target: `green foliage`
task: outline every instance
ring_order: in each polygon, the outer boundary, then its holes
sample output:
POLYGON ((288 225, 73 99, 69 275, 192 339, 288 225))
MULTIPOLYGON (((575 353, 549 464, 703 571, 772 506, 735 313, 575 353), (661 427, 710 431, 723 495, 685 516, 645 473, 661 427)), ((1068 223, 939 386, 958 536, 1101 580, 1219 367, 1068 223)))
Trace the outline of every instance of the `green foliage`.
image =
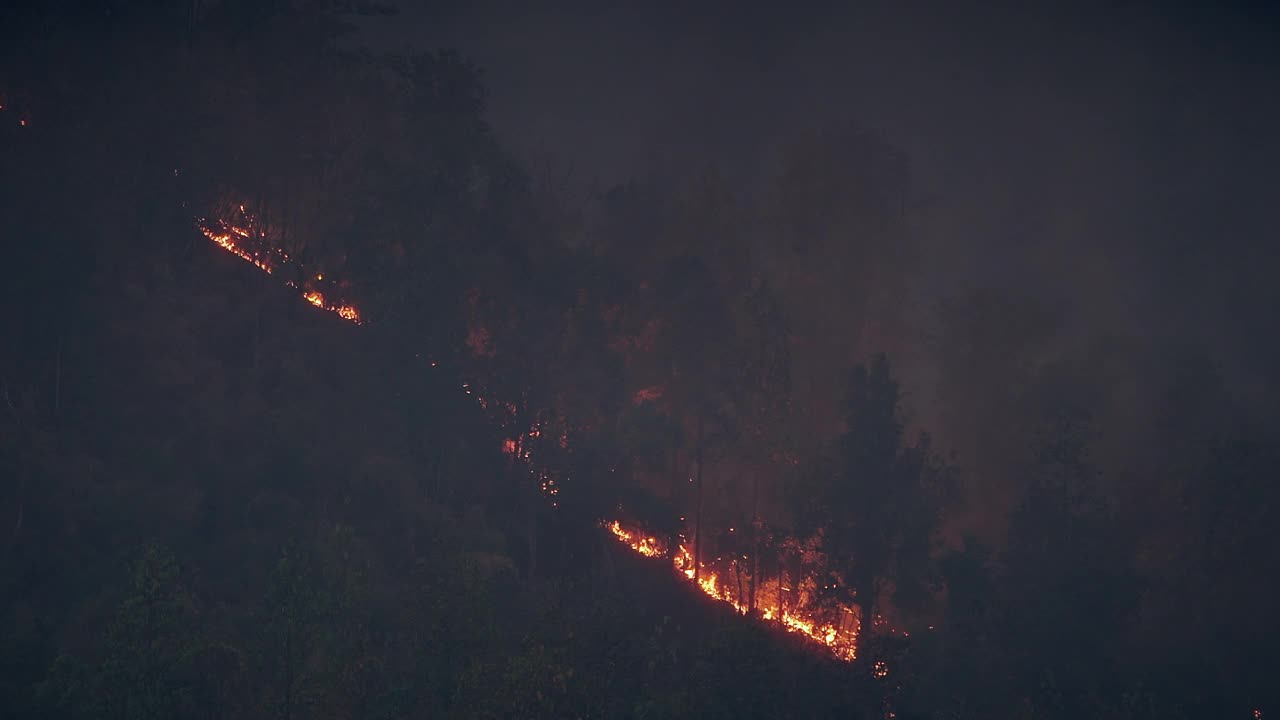
POLYGON ((178 563, 170 551, 154 544, 144 547, 134 560, 129 585, 101 639, 99 659, 82 660, 64 655, 55 660, 41 694, 50 707, 74 716, 113 718, 169 718, 189 712, 195 699, 210 692, 208 680, 197 673, 197 668, 218 652, 201 637, 196 600, 183 579, 178 563))

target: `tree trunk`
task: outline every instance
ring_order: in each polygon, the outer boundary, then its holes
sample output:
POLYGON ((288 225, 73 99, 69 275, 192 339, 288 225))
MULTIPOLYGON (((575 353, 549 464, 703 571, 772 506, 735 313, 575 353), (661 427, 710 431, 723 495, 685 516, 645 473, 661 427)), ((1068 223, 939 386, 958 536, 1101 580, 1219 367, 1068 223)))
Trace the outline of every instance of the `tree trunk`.
POLYGON ((201 0, 190 0, 188 4, 187 31, 186 33, 187 47, 190 51, 194 46, 196 31, 200 14, 201 0))
MULTIPOLYGON (((672 480, 671 497, 674 503, 681 496, 682 490, 680 479, 678 450, 673 449, 668 456, 669 462, 668 472, 672 480)), ((664 558, 671 563, 676 556, 677 541, 686 529, 684 517, 680 517, 681 524, 675 532, 668 532, 664 558)))
POLYGON ((610 539, 603 533, 597 533, 600 539, 599 547, 602 551, 602 556, 604 563, 605 575, 611 582, 616 575, 615 565, 611 554, 612 549, 609 545, 610 539))
POLYGON ((441 494, 441 483, 445 470, 446 463, 445 458, 445 452, 443 448, 435 452, 435 461, 432 466, 431 491, 430 499, 435 502, 439 502, 441 494))
POLYGON ((266 304, 260 303, 255 307, 251 347, 251 366, 250 377, 253 378, 256 384, 258 372, 261 339, 262 309, 266 304))
POLYGON ((779 556, 777 579, 778 583, 777 598, 777 620, 780 626, 783 624, 783 619, 785 612, 783 588, 785 579, 785 573, 783 569, 783 565, 781 556, 779 556))
POLYGON ((293 686, 294 682, 293 651, 292 642, 293 630, 291 623, 286 627, 285 648, 285 692, 282 705, 282 720, 290 720, 293 713, 293 686))
POLYGON ((759 574, 760 526, 758 511, 759 505, 759 475, 758 471, 753 474, 752 509, 751 531, 752 535, 751 566, 749 578, 749 591, 748 608, 749 614, 754 614, 756 609, 757 591, 757 578, 759 574))
MULTIPOLYGON (((757 603, 757 578, 759 574, 760 531, 759 512, 759 487, 760 483, 759 468, 753 472, 751 524, 752 564, 750 574, 749 601, 749 613, 754 614, 757 603)), ((762 330, 759 340, 757 366, 758 371, 756 393, 761 407, 769 407, 765 401, 768 396, 769 387, 767 370, 768 346, 766 335, 762 330)), ((761 447, 762 446, 765 432, 765 425, 762 420, 757 427, 761 447)))
POLYGON ((530 499, 528 514, 528 541, 529 563, 528 575, 530 581, 534 580, 536 576, 537 564, 537 506, 538 498, 535 496, 530 499))
POLYGON ((700 581, 702 522, 703 476, 703 467, 704 421, 703 412, 700 408, 697 420, 696 443, 696 458, 697 468, 695 494, 695 526, 693 559, 694 567, 694 582, 700 581))
POLYGON ((19 471, 19 476, 17 496, 17 510, 15 523, 12 530, 10 544, 11 548, 16 546, 24 525, 25 513, 25 494, 27 474, 26 460, 25 458, 21 461, 22 467, 19 471))
POLYGON ((62 359, 63 337, 61 333, 58 336, 55 357, 54 405, 54 416, 56 420, 60 415, 61 379, 62 359))
MULTIPOLYGON (((10 548, 15 547, 23 527, 25 515, 25 493, 30 463, 29 449, 23 441, 19 439, 19 464, 16 502, 17 506, 16 518, 12 531, 10 543, 10 548)), ((0 378, 0 391, 8 410, 12 417, 20 439, 25 433, 25 426, 22 417, 19 413, 10 396, 8 383, 0 378)))
POLYGON ((857 606, 859 610, 859 627, 857 639, 858 646, 862 647, 874 631, 874 591, 869 591, 864 594, 860 589, 857 598, 857 606))
POLYGON ((743 594, 742 580, 741 563, 736 557, 734 563, 737 591, 735 599, 737 605, 741 605, 743 594))

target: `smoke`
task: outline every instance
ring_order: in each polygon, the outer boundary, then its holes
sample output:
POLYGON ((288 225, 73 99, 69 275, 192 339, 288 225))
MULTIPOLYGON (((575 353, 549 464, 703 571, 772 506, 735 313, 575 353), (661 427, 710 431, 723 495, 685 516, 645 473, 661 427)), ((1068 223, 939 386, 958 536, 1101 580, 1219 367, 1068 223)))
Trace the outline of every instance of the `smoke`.
POLYGON ((857 123, 906 151, 919 208, 909 219, 919 253, 912 286, 916 343, 902 358, 918 421, 941 422, 931 381, 941 361, 926 344, 933 302, 976 288, 1035 298, 1063 313, 1055 336, 1035 350, 1038 363, 1071 367, 1126 426, 1142 423, 1140 404, 1156 390, 1142 387, 1171 345, 1197 344, 1209 349, 1245 394, 1264 397, 1270 392, 1278 345, 1262 329, 1278 297, 1266 273, 1278 255, 1271 209, 1280 198, 1280 143, 1270 130, 1280 122, 1280 103, 1269 89, 1277 66, 1276 18, 1246 4, 1176 12, 1145 3, 1072 3, 1055 10, 1011 2, 984 5, 981 12, 952 3, 808 3, 749 10, 742 3, 613 3, 607 9, 572 1, 553 4, 473 3, 424 9, 406 5, 394 28, 369 26, 362 38, 373 45, 453 46, 485 67, 494 127, 520 154, 552 156, 583 187, 605 188, 636 178, 673 182, 714 165, 746 198, 758 197, 766 187, 780 148, 809 130, 857 123))

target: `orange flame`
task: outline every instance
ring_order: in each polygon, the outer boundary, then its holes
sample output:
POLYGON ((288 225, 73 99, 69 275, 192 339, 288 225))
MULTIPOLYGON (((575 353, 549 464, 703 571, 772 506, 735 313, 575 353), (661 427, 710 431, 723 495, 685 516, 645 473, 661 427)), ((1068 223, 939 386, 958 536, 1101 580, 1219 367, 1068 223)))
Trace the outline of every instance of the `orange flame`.
MULTIPOLYGON (((254 219, 242 204, 238 206, 240 217, 247 222, 248 226, 225 220, 200 220, 198 226, 204 236, 224 249, 269 274, 273 273, 274 268, 269 258, 276 257, 282 261, 289 261, 289 255, 279 248, 265 254, 259 251, 252 251, 241 244, 266 238, 267 233, 263 231, 254 232, 254 219)), ((336 314, 345 320, 358 324, 362 323, 361 315, 355 306, 344 304, 327 304, 322 293, 313 290, 303 292, 303 298, 313 305, 336 314)), ((317 273, 316 280, 323 280, 323 273, 317 273)), ((289 287, 297 287, 291 281, 289 287)))
POLYGON ((272 269, 267 263, 236 244, 234 237, 248 238, 249 234, 240 227, 229 227, 220 233, 214 227, 202 224, 200 228, 202 233, 210 240, 224 249, 259 268, 269 274, 272 273, 272 269))
MULTIPOLYGON (((838 624, 821 620, 816 612, 804 610, 796 603, 797 607, 780 609, 778 603, 779 591, 790 592, 790 588, 781 585, 775 580, 758 583, 756 608, 764 620, 779 622, 787 631, 801 634, 826 647, 837 657, 844 660, 856 659, 859 624, 854 610, 846 607, 841 608, 844 619, 838 624)), ((697 586, 703 593, 719 601, 730 604, 740 614, 750 613, 749 604, 736 590, 722 584, 716 571, 706 571, 706 562, 701 564, 702 573, 695 573, 692 553, 681 544, 673 556, 674 567, 686 579, 692 582, 697 574, 697 586)), ((627 530, 617 520, 604 525, 618 540, 639 554, 651 558, 664 556, 663 544, 658 538, 627 530)))
MULTIPOLYGON (((860 624, 852 608, 842 608, 842 621, 836 624, 820 619, 818 612, 805 609, 804 594, 797 589, 791 608, 780 607, 781 592, 792 593, 792 589, 775 580, 758 583, 756 609, 765 620, 776 621, 789 632, 799 633, 826 647, 837 657, 846 660, 855 659, 860 624)), ((201 220, 199 226, 202 233, 215 244, 269 274, 274 271, 268 257, 243 247, 239 242, 265 238, 266 234, 230 222, 201 220)), ((697 587, 708 596, 732 605, 737 612, 747 614, 750 609, 737 590, 720 584, 719 576, 713 571, 695 573, 691 552, 681 544, 672 556, 675 569, 689 581, 698 575, 697 587)), ((667 555, 664 545, 658 538, 627 530, 616 520, 605 526, 618 540, 644 557, 657 558, 667 555)), ((360 313, 355 306, 328 304, 320 291, 304 290, 301 297, 316 307, 335 313, 346 320, 361 324, 360 313)), ((506 439, 503 444, 504 451, 531 465, 532 452, 524 446, 524 438, 538 438, 542 431, 536 425, 517 439, 506 439)), ((552 500, 553 508, 559 505, 554 500, 560 490, 548 472, 529 467, 530 474, 538 480, 543 494, 552 500)), ((467 341, 477 355, 491 349, 486 329, 473 327, 467 341)), ((646 389, 637 394, 636 402, 656 400, 663 393, 660 387, 646 389)), ((274 253, 282 261, 289 262, 289 256, 277 248, 274 253)), ((253 227, 253 220, 241 204, 240 213, 253 227)), ((568 445, 568 437, 566 432, 558 440, 562 448, 568 445)), ((476 400, 485 408, 490 404, 476 393, 476 400)), ((463 384, 465 394, 474 394, 469 385, 463 384)), ((516 409, 509 402, 506 406, 513 414, 516 409)), ((879 678, 884 667, 878 665, 876 671, 879 678)), ((317 282, 323 279, 323 274, 316 273, 317 282)))
POLYGON ((663 554, 659 547, 656 538, 642 536, 636 533, 632 533, 623 529, 619 522, 615 520, 606 527, 622 542, 635 551, 646 557, 659 557, 663 554))

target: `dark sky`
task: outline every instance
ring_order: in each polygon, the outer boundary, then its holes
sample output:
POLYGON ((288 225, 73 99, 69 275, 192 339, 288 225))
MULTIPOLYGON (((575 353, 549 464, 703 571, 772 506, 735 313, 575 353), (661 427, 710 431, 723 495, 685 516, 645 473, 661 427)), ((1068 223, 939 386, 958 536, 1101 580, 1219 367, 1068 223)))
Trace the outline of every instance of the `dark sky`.
POLYGON ((454 47, 485 69, 494 126, 521 154, 548 154, 583 184, 686 172, 712 162, 750 189, 760 177, 778 143, 802 129, 852 121, 877 131, 909 153, 920 192, 931 204, 916 220, 929 252, 923 278, 937 292, 968 283, 1032 288, 1073 306, 1073 322, 1090 332, 1207 337, 1252 376, 1277 357, 1257 337, 1278 298, 1269 279, 1276 259, 1275 207, 1280 206, 1280 159, 1276 13, 1259 4, 1170 11, 1147 3, 931 3, 909 2, 837 3, 506 2, 489 0, 443 6, 404 2, 401 16, 365 34, 377 44, 454 47))

